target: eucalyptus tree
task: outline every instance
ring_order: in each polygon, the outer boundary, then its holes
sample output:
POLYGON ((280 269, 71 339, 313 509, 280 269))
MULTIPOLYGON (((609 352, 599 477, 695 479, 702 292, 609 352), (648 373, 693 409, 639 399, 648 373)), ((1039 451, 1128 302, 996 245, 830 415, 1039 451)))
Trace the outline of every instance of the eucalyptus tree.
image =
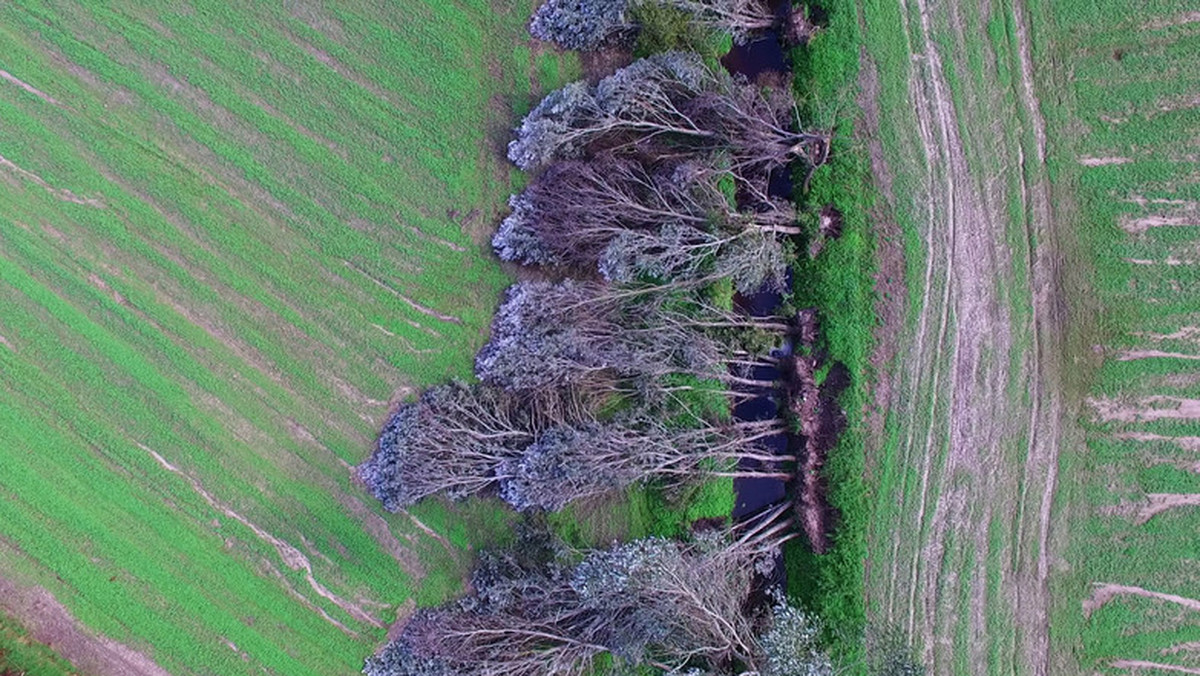
POLYGON ((579 676, 594 673, 596 657, 611 654, 620 665, 663 673, 684 673, 693 666, 711 674, 736 674, 742 671, 770 673, 771 647, 795 642, 779 632, 810 628, 798 622, 778 623, 779 610, 764 611, 748 603, 757 575, 771 568, 781 545, 789 536, 787 523, 779 519, 782 509, 746 524, 697 534, 687 541, 647 538, 608 548, 581 552, 572 557, 551 554, 522 557, 519 552, 484 557, 472 578, 473 595, 442 608, 418 611, 380 658, 367 662, 370 676, 440 676, 451 673, 473 676, 579 676))
POLYGON ((743 44, 761 32, 775 27, 780 22, 765 0, 547 0, 534 14, 530 24, 530 31, 536 38, 552 41, 564 48, 587 51, 597 49, 638 31, 637 10, 647 6, 670 7, 682 10, 694 23, 731 35, 737 43, 743 44))
POLYGON ((811 157, 814 146, 824 148, 826 136, 797 129, 795 104, 790 92, 780 89, 763 89, 706 66, 697 54, 670 52, 639 60, 590 87, 586 82, 574 82, 548 95, 524 118, 508 148, 509 158, 523 170, 539 169, 556 160, 584 157, 603 149, 622 151, 653 149, 656 156, 684 151, 725 151, 731 159, 732 167, 740 176, 781 166, 796 158, 811 157))
POLYGON ((745 44, 761 33, 777 26, 780 20, 777 14, 771 9, 767 0, 639 0, 678 8, 691 15, 693 21, 710 28, 731 35, 737 44, 745 44))
POLYGON ((587 51, 596 49, 618 37, 629 33, 636 29, 630 18, 630 0, 546 0, 534 13, 529 26, 530 32, 536 38, 553 42, 566 49, 587 51))
POLYGON ((559 385, 586 389, 598 381, 606 385, 615 377, 651 381, 673 374, 687 374, 731 384, 763 385, 758 381, 731 373, 726 361, 734 356, 753 362, 761 344, 792 330, 794 325, 780 318, 737 315, 659 288, 647 290, 617 288, 598 282, 568 280, 558 283, 527 281, 511 285, 493 320, 491 339, 476 356, 476 375, 485 382, 510 390, 538 390, 559 385))
POLYGON ((801 234, 794 205, 768 196, 758 180, 742 188, 744 208, 736 207, 731 192, 737 188, 731 172, 721 166, 720 158, 706 157, 649 168, 637 161, 605 154, 588 161, 569 160, 552 164, 521 193, 510 200, 514 211, 502 222, 492 242, 501 259, 530 264, 596 268, 610 281, 625 283, 647 278, 676 281, 716 276, 736 278, 739 290, 751 292, 765 283, 782 288, 789 253, 776 234, 801 234))
POLYGON ((796 461, 794 456, 771 454, 760 441, 784 431, 780 420, 712 424, 701 421, 685 426, 667 424, 661 412, 639 409, 609 421, 550 427, 519 455, 504 461, 498 469, 500 497, 518 510, 557 511, 575 501, 616 492, 634 484, 652 481, 659 487, 677 487, 714 477, 791 479, 792 474, 779 466, 796 461))
POLYGON ((358 477, 385 508, 394 511, 413 504, 429 495, 442 494, 456 500, 493 488, 497 480, 493 469, 505 460, 518 454, 536 439, 539 432, 552 424, 581 417, 586 406, 566 391, 555 391, 531 395, 508 392, 496 388, 451 383, 426 390, 417 401, 400 406, 384 426, 371 457, 356 469, 358 477))

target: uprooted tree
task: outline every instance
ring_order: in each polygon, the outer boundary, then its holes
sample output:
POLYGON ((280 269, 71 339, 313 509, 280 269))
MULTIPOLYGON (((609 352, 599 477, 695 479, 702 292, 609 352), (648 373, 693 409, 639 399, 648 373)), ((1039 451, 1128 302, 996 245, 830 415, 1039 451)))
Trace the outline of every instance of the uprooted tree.
POLYGON ((651 169, 636 161, 604 154, 589 161, 568 160, 552 164, 521 193, 510 200, 513 212, 503 221, 492 242, 501 259, 531 264, 598 268, 610 282, 629 282, 649 278, 678 281, 716 276, 734 278, 738 289, 750 293, 765 284, 782 288, 788 255, 776 234, 800 234, 795 208, 786 202, 769 197, 758 181, 744 183, 739 190, 745 208, 734 206, 734 179, 717 158, 699 158, 651 169))
POLYGON ((637 409, 608 422, 556 426, 545 431, 519 455, 503 462, 498 468, 500 497, 516 509, 557 511, 575 501, 616 492, 636 483, 654 481, 657 486, 670 488, 710 477, 770 478, 787 479, 792 476, 777 465, 796 460, 791 456, 771 454, 759 444, 763 439, 783 432, 780 420, 711 424, 699 420, 692 426, 673 426, 664 422, 662 413, 637 409))
POLYGON ((386 509, 396 511, 435 493, 458 499, 492 488, 496 482, 495 467, 534 442, 541 430, 565 420, 583 419, 586 407, 568 391, 551 391, 534 395, 520 395, 490 387, 470 386, 455 382, 426 390, 417 401, 400 406, 384 426, 371 457, 357 468, 358 477, 386 509))
POLYGON ((826 135, 799 130, 794 100, 786 89, 763 89, 707 67, 695 53, 668 52, 637 61, 590 87, 586 82, 574 82, 548 95, 523 121, 508 149, 508 157, 523 170, 539 169, 556 160, 575 158, 603 151, 641 151, 659 157, 698 152, 723 152, 729 157, 731 170, 740 176, 748 176, 788 164, 791 160, 803 158, 813 165, 823 162, 827 144, 826 135))
POLYGON ((388 510, 398 510, 435 493, 457 499, 493 490, 518 510, 557 510, 575 501, 620 490, 639 482, 651 481, 668 488, 712 476, 786 478, 778 464, 796 460, 789 456, 770 455, 758 442, 781 431, 779 421, 712 423, 698 418, 685 425, 668 425, 666 412, 635 407, 608 421, 597 420, 571 396, 540 397, 535 408, 523 399, 492 387, 452 384, 428 390, 418 401, 401 406, 387 423, 371 458, 357 469, 359 477, 388 510))
POLYGON ((593 50, 622 39, 638 31, 637 16, 638 10, 647 6, 680 9, 696 24, 731 35, 736 43, 743 44, 758 34, 779 25, 781 19, 769 7, 767 0, 547 0, 534 14, 530 24, 530 32, 537 38, 554 42, 566 49, 593 50))
POLYGON ((792 672, 776 670, 805 660, 817 668, 806 673, 823 674, 829 658, 815 649, 816 624, 780 599, 772 609, 761 610, 748 604, 756 574, 769 570, 788 529, 778 510, 755 521, 721 531, 699 533, 686 543, 651 537, 602 550, 583 551, 581 559, 543 535, 530 544, 525 538, 509 553, 482 557, 472 580, 473 595, 443 608, 419 611, 381 654, 368 660, 365 671, 368 676, 582 676, 595 672, 595 659, 608 654, 621 665, 662 673, 733 674, 756 671, 765 676, 790 676, 792 672), (799 651, 790 664, 778 657, 789 646, 799 651))
POLYGON ((755 386, 767 384, 729 370, 729 361, 737 357, 746 370, 764 359, 761 355, 795 326, 782 318, 752 317, 727 312, 689 297, 681 298, 657 288, 650 290, 624 289, 594 282, 567 280, 559 283, 524 281, 510 287, 493 320, 491 339, 476 356, 476 375, 485 382, 516 391, 568 386, 586 390, 609 388, 613 378, 636 379, 643 387, 652 388, 666 376, 683 373, 728 384, 755 386))

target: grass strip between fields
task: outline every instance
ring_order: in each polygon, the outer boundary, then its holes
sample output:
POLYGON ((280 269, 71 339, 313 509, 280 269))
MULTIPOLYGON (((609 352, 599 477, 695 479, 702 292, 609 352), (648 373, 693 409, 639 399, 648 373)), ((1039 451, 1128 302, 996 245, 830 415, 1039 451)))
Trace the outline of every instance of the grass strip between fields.
POLYGON ((815 171, 805 194, 801 180, 797 182, 797 203, 813 210, 831 204, 843 215, 842 236, 827 242, 815 260, 803 256, 796 266, 794 300, 797 306, 818 308, 822 346, 829 363, 841 363, 849 372, 850 384, 840 398, 849 424, 830 453, 824 469, 829 503, 838 513, 830 551, 814 556, 802 542, 791 542, 785 555, 790 593, 823 618, 834 654, 847 663, 857 663, 863 652, 862 635, 866 621, 863 597, 863 565, 870 508, 865 480, 866 463, 863 419, 871 377, 869 361, 875 324, 873 277, 875 269, 873 235, 867 213, 875 197, 866 157, 855 135, 858 111, 854 99, 857 83, 860 33, 853 1, 832 0, 825 5, 829 22, 807 46, 793 50, 795 91, 804 116, 811 127, 834 130, 831 162, 815 171))

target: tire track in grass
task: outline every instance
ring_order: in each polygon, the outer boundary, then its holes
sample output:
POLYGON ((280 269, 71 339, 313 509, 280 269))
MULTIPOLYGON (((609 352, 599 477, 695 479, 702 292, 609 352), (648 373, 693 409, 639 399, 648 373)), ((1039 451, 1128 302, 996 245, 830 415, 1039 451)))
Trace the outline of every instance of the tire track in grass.
POLYGON ((32 639, 50 647, 77 668, 93 676, 170 676, 172 675, 145 655, 128 646, 88 630, 46 589, 39 587, 24 587, 12 580, 0 576, 0 610, 21 618, 32 639))
POLYGON ((877 602, 887 622, 899 621, 922 646, 932 673, 987 673, 999 649, 1010 669, 1037 674, 1048 673, 1050 536, 1062 404, 1056 389, 1058 305, 1049 192, 1045 168, 1047 134, 1034 91, 1031 41, 1024 8, 1018 4, 978 9, 914 0, 899 0, 899 13, 907 47, 908 89, 917 129, 902 129, 916 144, 904 168, 920 187, 911 204, 926 260, 919 313, 908 336, 912 357, 896 364, 902 408, 893 415, 903 427, 896 463, 901 472, 914 467, 895 497, 901 509, 888 514, 887 571, 877 602), (971 50, 987 50, 977 43, 974 10, 1008 25, 1007 43, 982 57, 1004 60, 1005 76, 989 71, 972 85, 963 85, 971 50), (1006 618, 1006 631, 995 632, 997 618, 1006 618), (955 641, 958 636, 990 637, 979 641, 955 641), (990 134, 999 140, 989 145, 978 137, 990 134))

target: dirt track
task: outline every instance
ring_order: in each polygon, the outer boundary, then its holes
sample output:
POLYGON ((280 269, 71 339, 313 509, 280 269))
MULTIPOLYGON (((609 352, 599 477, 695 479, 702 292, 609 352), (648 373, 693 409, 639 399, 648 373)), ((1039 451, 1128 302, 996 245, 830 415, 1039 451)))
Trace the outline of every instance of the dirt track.
POLYGON ((83 673, 92 676, 169 676, 171 675, 143 654, 108 638, 96 635, 81 626, 50 592, 40 587, 25 587, 0 576, 0 611, 22 618, 33 639, 48 646, 58 654, 68 660, 83 673))
MULTIPOLYGON (((873 529, 867 602, 874 618, 901 625, 922 647, 932 674, 988 673, 990 667, 1011 667, 1022 673, 1049 674, 1049 616, 1050 528, 1063 404, 1058 394, 1059 302, 1054 292, 1054 235, 1044 163, 1046 135, 1033 84, 1028 19, 1022 6, 989 8, 993 15, 1009 14, 1017 29, 1001 52, 980 41, 981 20, 951 3, 898 0, 910 55, 907 76, 916 130, 901 117, 909 112, 882 111, 882 122, 916 138, 894 150, 891 162, 873 156, 874 173, 885 187, 900 177, 917 190, 894 201, 890 208, 910 213, 925 253, 923 275, 918 316, 910 319, 880 392, 889 398, 881 403, 898 433, 892 468, 900 483, 880 498, 892 501, 891 520, 873 529), (967 52, 984 49, 986 59, 1005 61, 1015 80, 1008 89, 999 81, 975 87, 959 81, 954 92, 945 72, 964 67, 967 52), (1023 217, 1012 223, 1008 205, 1018 200, 1023 217)), ((869 57, 864 64, 865 80, 875 76, 869 57)))

